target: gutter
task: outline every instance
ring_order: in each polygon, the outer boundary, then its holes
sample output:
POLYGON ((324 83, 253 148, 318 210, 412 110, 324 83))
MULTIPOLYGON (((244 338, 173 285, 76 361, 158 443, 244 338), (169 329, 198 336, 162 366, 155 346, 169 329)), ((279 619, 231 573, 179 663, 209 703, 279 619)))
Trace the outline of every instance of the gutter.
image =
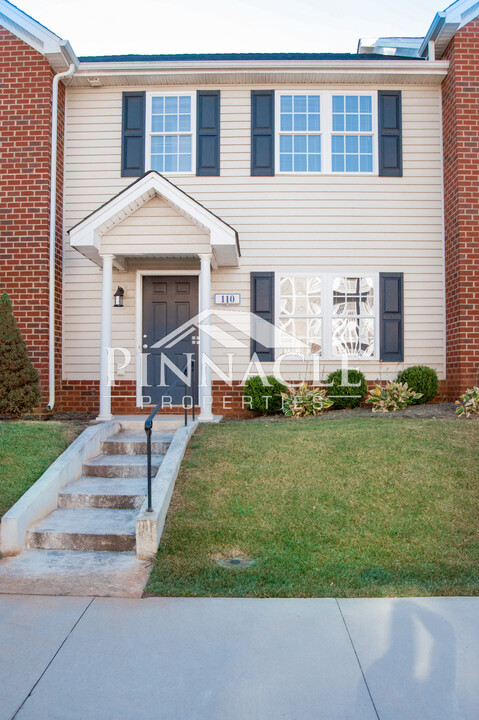
POLYGON ((52 120, 51 143, 51 165, 50 188, 50 212, 49 223, 50 227, 49 244, 49 399, 47 410, 51 411, 55 403, 55 283, 56 217, 57 170, 58 114, 58 91, 60 80, 72 76, 76 68, 75 63, 71 63, 67 71, 55 75, 52 84, 52 120))
POLYGON ((176 74, 202 71, 235 72, 242 70, 254 72, 261 71, 335 71, 344 70, 349 72, 362 71, 383 70, 396 71, 409 69, 413 71, 426 70, 424 59, 417 57, 413 58, 397 56, 388 60, 380 57, 374 59, 334 60, 253 60, 245 61, 241 60, 231 61, 186 61, 181 63, 174 61, 104 61, 97 62, 87 61, 80 61, 78 77, 87 77, 110 76, 115 75, 119 72, 129 72, 136 75, 154 72, 172 72, 176 74))
POLYGON ((440 84, 446 75, 450 64, 441 61, 430 63, 421 58, 395 58, 376 60, 304 61, 239 61, 224 63, 208 61, 178 63, 174 62, 82 62, 71 83, 71 87, 81 87, 119 85, 132 86, 155 83, 179 84, 192 83, 256 84, 265 82, 286 84, 290 82, 355 83, 380 83, 395 82, 440 84))

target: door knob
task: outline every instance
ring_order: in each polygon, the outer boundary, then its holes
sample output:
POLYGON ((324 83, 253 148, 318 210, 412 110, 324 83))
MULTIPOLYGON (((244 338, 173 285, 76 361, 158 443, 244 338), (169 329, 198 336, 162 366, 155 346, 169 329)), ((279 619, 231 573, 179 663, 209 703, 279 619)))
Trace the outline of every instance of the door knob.
POLYGON ((147 349, 148 347, 148 345, 147 344, 143 344, 143 349, 147 349))

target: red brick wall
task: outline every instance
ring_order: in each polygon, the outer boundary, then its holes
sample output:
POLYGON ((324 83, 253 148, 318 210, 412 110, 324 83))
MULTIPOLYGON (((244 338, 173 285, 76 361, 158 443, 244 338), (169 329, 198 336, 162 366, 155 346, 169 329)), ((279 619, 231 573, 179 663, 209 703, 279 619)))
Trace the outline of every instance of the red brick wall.
MULTIPOLYGON (((67 412, 99 413, 99 381, 89 380, 91 381, 63 381, 57 409, 67 412)), ((222 381, 212 382, 213 412, 228 417, 251 417, 250 411, 242 406, 242 396, 243 388, 237 383, 230 387, 222 381)), ((142 409, 136 408, 136 382, 122 380, 112 387, 112 414, 144 414, 150 411, 146 407, 142 409)), ((182 409, 170 410, 166 407, 164 413, 182 412, 182 409)))
MULTIPOLYGON (((50 189, 52 69, 43 56, 0 26, 0 195, 1 199, 0 234, 0 291, 6 290, 10 295, 16 320, 25 340, 30 357, 39 374, 44 406, 48 396, 49 214, 50 189)), ((61 249, 62 221, 62 181, 60 177, 57 199, 57 247, 56 312, 57 328, 56 365, 59 379, 61 363, 61 249)), ((64 89, 60 89, 59 138, 59 167, 62 171, 63 150, 64 89)))
POLYGON ((445 225, 447 371, 448 396, 453 400, 468 387, 479 383, 479 20, 474 20, 459 31, 446 51, 445 58, 450 61, 450 70, 443 84, 444 166, 445 197, 445 225))
MULTIPOLYGON (((58 405, 57 409, 67 412, 75 412, 99 414, 99 381, 64 381, 61 392, 61 400, 58 405)), ((252 413, 243 401, 243 386, 236 380, 231 387, 222 381, 212 381, 213 414, 229 418, 245 418, 252 417, 252 413)), ((123 381, 112 387, 112 413, 120 415, 146 414, 153 408, 147 407, 142 409, 136 408, 136 385, 134 381, 123 381)), ((432 402, 441 402, 445 400, 446 394, 446 383, 441 380, 438 395, 432 402)), ((162 412, 180 414, 184 411, 180 408, 170 409, 166 407, 162 412)), ((368 381, 368 390, 372 390, 375 385, 375 381, 368 381)))

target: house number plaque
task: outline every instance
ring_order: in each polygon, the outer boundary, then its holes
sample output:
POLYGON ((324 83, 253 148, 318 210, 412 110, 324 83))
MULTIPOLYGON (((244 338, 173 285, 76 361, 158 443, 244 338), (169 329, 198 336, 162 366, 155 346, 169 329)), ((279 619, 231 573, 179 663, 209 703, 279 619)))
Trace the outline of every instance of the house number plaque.
POLYGON ((215 293, 214 298, 215 305, 241 305, 241 297, 240 293, 215 293))

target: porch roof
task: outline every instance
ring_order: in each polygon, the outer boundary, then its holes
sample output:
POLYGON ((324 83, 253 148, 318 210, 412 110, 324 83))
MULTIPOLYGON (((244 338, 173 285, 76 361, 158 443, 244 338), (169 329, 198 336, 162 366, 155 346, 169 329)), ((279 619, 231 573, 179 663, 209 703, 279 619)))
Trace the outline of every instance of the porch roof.
MULTIPOLYGON (((103 235, 131 215, 155 196, 161 197, 190 221, 208 233, 214 262, 218 266, 238 266, 240 254, 238 235, 237 231, 157 171, 149 171, 144 175, 94 211, 69 230, 70 245, 97 264, 101 266, 101 240, 103 235)), ((159 246, 157 256, 161 258, 164 254, 159 246)), ((148 254, 151 258, 151 249, 148 254)))

